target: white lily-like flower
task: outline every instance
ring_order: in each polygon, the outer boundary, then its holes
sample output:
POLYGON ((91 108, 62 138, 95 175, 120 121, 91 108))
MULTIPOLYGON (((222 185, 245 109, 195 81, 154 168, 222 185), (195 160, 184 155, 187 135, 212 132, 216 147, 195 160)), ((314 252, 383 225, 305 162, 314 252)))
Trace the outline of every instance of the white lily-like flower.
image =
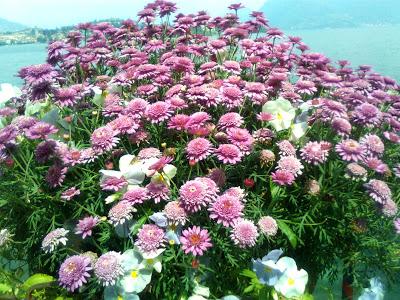
POLYGON ((151 177, 151 181, 154 182, 162 182, 168 185, 169 187, 170 183, 170 180, 175 176, 177 172, 177 168, 171 164, 167 164, 163 167, 161 172, 150 169, 151 165, 152 166, 160 160, 157 158, 150 158, 142 161, 143 165, 143 170, 145 173, 147 177, 151 177))
POLYGON ((274 286, 275 289, 285 297, 289 298, 301 296, 305 291, 305 287, 308 281, 308 273, 304 269, 298 270, 296 263, 293 258, 287 257, 281 257, 276 264, 279 269, 281 270, 282 274, 274 286))
POLYGON ((139 252, 142 257, 142 259, 139 265, 140 267, 150 269, 154 269, 156 272, 161 273, 162 267, 162 259, 163 253, 166 249, 159 249, 155 252, 151 253, 147 253, 139 252))
POLYGON ((268 122, 276 129, 274 130, 279 131, 289 129, 296 115, 296 110, 288 100, 281 98, 277 98, 279 99, 273 101, 269 101, 263 105, 262 110, 264 112, 271 113, 274 117, 274 119, 268 122))
POLYGON ((139 160, 133 155, 128 154, 121 157, 119 161, 119 171, 113 170, 100 170, 100 172, 103 176, 103 180, 108 177, 114 177, 119 178, 124 177, 127 181, 129 185, 138 185, 143 182, 145 178, 145 174, 143 164, 143 162, 139 160))
POLYGON ((296 123, 292 125, 291 126, 291 130, 290 141, 295 141, 299 140, 302 136, 304 136, 308 128, 309 127, 307 122, 299 122, 301 123, 296 123))
POLYGON ((133 249, 129 249, 122 254, 122 264, 124 271, 124 275, 120 281, 121 288, 127 293, 139 293, 144 290, 151 280, 152 270, 148 268, 141 267, 141 262, 142 258, 140 253, 133 249))
POLYGON ((4 84, 0 84, 0 108, 2 108, 4 107, 6 102, 11 99, 11 98, 20 96, 22 93, 20 89, 8 83, 2 83, 4 84))

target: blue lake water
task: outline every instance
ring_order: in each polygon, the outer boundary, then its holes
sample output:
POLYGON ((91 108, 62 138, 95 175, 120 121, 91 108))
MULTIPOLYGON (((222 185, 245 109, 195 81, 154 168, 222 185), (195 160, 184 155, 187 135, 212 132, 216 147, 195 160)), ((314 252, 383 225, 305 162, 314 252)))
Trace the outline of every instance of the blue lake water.
MULTIPOLYGON (((306 44, 310 46, 312 52, 319 52, 324 54, 334 61, 341 59, 348 59, 354 68, 361 64, 367 64, 373 66, 374 70, 386 76, 390 76, 400 82, 400 25, 383 25, 381 26, 369 26, 353 28, 322 29, 310 30, 286 31, 286 34, 300 36, 306 44)), ((46 56, 46 44, 29 44, 27 45, 20 45, 0 46, 0 83, 8 82, 17 85, 22 83, 20 79, 15 76, 19 69, 24 66, 33 64, 44 63, 46 56)))

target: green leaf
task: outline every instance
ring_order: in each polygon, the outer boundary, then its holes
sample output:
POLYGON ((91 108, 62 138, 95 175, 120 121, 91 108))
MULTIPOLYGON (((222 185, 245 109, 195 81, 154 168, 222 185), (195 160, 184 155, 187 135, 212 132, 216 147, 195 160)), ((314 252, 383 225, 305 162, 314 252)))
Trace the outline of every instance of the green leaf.
POLYGON ((0 283, 0 295, 5 294, 11 294, 12 292, 12 287, 10 285, 2 283, 0 283))
POLYGON ((255 286, 252 285, 248 286, 248 287, 244 289, 243 293, 246 294, 252 292, 254 289, 254 287, 255 286))
POLYGON ((301 296, 300 299, 303 300, 313 300, 314 299, 313 295, 309 294, 305 294, 301 296))
POLYGON ((240 275, 251 278, 257 278, 257 275, 252 271, 248 269, 243 270, 240 274, 240 275))
POLYGON ((293 248, 296 248, 297 244, 297 237, 288 225, 282 220, 277 220, 277 223, 280 230, 286 235, 289 240, 289 241, 293 248))
POLYGON ((26 280, 22 286, 22 289, 27 290, 31 289, 36 286, 39 285, 48 285, 54 282, 55 280, 55 278, 49 275, 43 274, 38 273, 31 276, 26 280))

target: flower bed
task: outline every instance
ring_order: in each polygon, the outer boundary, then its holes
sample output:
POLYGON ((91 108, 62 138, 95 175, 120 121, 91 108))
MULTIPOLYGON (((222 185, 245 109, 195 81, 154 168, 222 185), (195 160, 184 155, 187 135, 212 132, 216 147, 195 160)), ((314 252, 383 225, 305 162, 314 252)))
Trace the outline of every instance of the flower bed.
MULTIPOLYGON (((337 262, 343 261, 347 283, 356 289, 369 286, 369 279, 377 275, 389 285, 398 275, 398 245, 396 233, 400 231, 397 204, 399 197, 400 104, 399 87, 394 80, 375 73, 366 65, 353 70, 346 60, 334 64, 322 54, 310 52, 299 37, 287 37, 279 30, 270 26, 262 13, 253 12, 249 20, 241 23, 236 14, 241 5, 230 5, 232 12, 224 17, 210 18, 205 12, 189 15, 178 14, 173 3, 157 0, 138 13, 138 22, 126 20, 118 28, 107 23, 80 24, 62 41, 55 41, 48 46, 48 63, 23 68, 18 75, 25 81, 21 95, 14 96, 7 85, 1 104, 0 155, 2 176, 0 184, 0 245, 5 259, 26 261, 33 276, 23 283, 10 275, 17 271, 10 267, 3 269, 1 293, 19 297, 72 297, 82 299, 228 299, 310 298, 318 279, 328 273, 333 280, 338 273, 337 262)), ((379 294, 382 290, 371 287, 368 292, 379 294)), ((371 285, 381 287, 380 280, 373 279, 371 285)))

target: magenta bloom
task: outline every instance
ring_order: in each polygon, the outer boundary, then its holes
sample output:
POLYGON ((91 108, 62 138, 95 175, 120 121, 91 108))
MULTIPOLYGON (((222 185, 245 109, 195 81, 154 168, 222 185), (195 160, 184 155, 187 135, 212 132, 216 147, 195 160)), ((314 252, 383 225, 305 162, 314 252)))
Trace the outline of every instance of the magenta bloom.
POLYGON ((146 188, 142 187, 135 187, 131 189, 130 189, 123 195, 122 200, 124 200, 132 204, 132 205, 139 204, 140 204, 149 199, 150 197, 146 188))
POLYGON ((81 220, 80 219, 75 229, 75 233, 77 234, 81 234, 83 239, 85 239, 86 236, 91 236, 92 234, 92 229, 98 224, 99 220, 97 217, 94 217, 90 216, 85 218, 81 220))
POLYGON ((165 238, 165 231, 156 225, 152 224, 144 224, 137 234, 137 239, 135 245, 142 251, 146 253, 153 253, 164 246, 165 238))
POLYGON ((155 203, 159 203, 161 201, 168 201, 170 197, 170 190, 168 186, 165 183, 161 182, 150 182, 146 187, 149 197, 149 198, 153 199, 155 203))
POLYGON ((186 223, 187 219, 187 213, 178 201, 171 201, 166 204, 163 211, 168 220, 169 223, 173 225, 183 225, 186 223))
POLYGON ((75 197, 76 196, 80 194, 80 190, 75 187, 72 187, 62 193, 61 195, 61 199, 68 201, 75 197))
POLYGON ((108 177, 106 178, 105 178, 101 181, 100 186, 104 191, 112 191, 116 192, 122 189, 128 185, 128 183, 124 177, 119 178, 115 177, 108 177))
POLYGON ((392 200, 392 194, 390 189, 388 185, 384 182, 380 180, 375 179, 371 179, 368 183, 364 184, 364 186, 371 197, 378 203, 383 204, 388 201, 392 200))
POLYGON ((191 140, 187 145, 186 150, 188 159, 195 162, 206 159, 208 156, 212 154, 212 145, 210 141, 204 138, 198 138, 191 140))
POLYGON ((302 174, 302 170, 304 167, 301 163, 299 159, 298 159, 294 156, 283 156, 285 157, 281 157, 277 164, 277 169, 279 170, 283 170, 287 171, 291 173, 296 177, 302 174))
POLYGON ((351 139, 346 139, 348 140, 344 140, 338 144, 337 144, 335 148, 337 153, 338 153, 343 160, 348 161, 354 161, 356 162, 363 159, 365 156, 365 147, 356 141, 351 139))
POLYGON ((287 170, 278 170, 270 174, 271 175, 272 181, 278 184, 283 186, 286 185, 292 185, 295 179, 294 174, 287 170))
POLYGON ((232 228, 231 237, 235 244, 239 246, 241 248, 251 247, 255 245, 259 234, 256 226, 252 221, 244 219, 240 219, 235 222, 235 223, 232 228))
POLYGON ((302 159, 311 164, 317 165, 322 163, 325 162, 328 156, 330 148, 331 148, 331 144, 327 142, 309 142, 300 150, 301 154, 300 155, 302 159))
POLYGON ((206 122, 209 122, 207 121, 211 120, 211 116, 208 113, 204 112, 196 112, 189 116, 189 120, 187 122, 185 126, 187 130, 194 130, 199 129, 205 126, 206 122))
POLYGON ((123 224, 127 221, 132 219, 132 213, 136 211, 132 204, 130 202, 126 201, 120 201, 114 206, 110 209, 108 215, 109 223, 113 224, 115 226, 122 224, 123 224))
POLYGON ((182 231, 182 236, 180 237, 180 241, 182 245, 182 249, 186 254, 190 253, 196 256, 202 256, 208 248, 212 247, 212 243, 207 230, 196 226, 191 227, 193 228, 189 228, 182 231))
POLYGON ((258 226, 261 232, 267 236, 269 236, 271 237, 276 235, 278 230, 278 226, 276 220, 273 218, 269 216, 264 216, 260 218, 258 222, 258 226))
POLYGON ((385 149, 384 144, 381 139, 376 135, 372 134, 368 134, 361 138, 360 143, 365 147, 368 154, 371 155, 377 155, 379 156, 383 154, 385 149))
POLYGON ((159 158, 163 155, 162 154, 160 150, 156 148, 152 147, 148 147, 150 148, 145 148, 139 151, 138 156, 139 159, 159 158))
POLYGON ((243 211, 242 213, 244 207, 241 201, 238 197, 231 196, 227 194, 225 194, 217 198, 215 202, 211 203, 209 210, 211 212, 210 217, 212 219, 216 219, 217 223, 222 224, 227 227, 232 226, 237 219, 243 216, 243 211))
POLYGON ((396 233, 399 234, 400 234, 400 218, 396 218, 393 222, 394 224, 395 230, 396 228, 396 233))
POLYGON ((74 105, 77 101, 78 93, 74 88, 63 88, 57 89, 54 93, 54 102, 61 107, 70 107, 74 105))
POLYGON ((215 151, 215 153, 218 159, 224 163, 235 164, 241 161, 243 154, 237 146, 232 144, 221 144, 215 151))
POLYGON ((50 187, 54 188, 58 186, 61 186, 65 178, 67 172, 67 168, 57 165, 54 165, 49 168, 45 178, 46 181, 50 187))
POLYGON ((181 202, 184 209, 189 212, 195 212, 201 210, 201 208, 206 206, 210 201, 209 197, 207 197, 207 186, 199 180, 192 180, 187 182, 183 185, 182 185, 179 191, 179 201, 181 202))
POLYGON ((114 285, 118 279, 124 272, 122 264, 122 257, 120 253, 112 251, 103 254, 98 258, 94 266, 94 273, 101 284, 105 286, 114 285))
POLYGON ((168 128, 170 129, 174 129, 180 131, 181 131, 185 130, 187 122, 188 122, 189 118, 190 117, 184 114, 178 114, 172 117, 171 118, 168 123, 168 128))
POLYGON ((231 109, 232 108, 238 107, 243 104, 243 96, 242 92, 238 87, 234 86, 225 86, 227 87, 222 87, 220 91, 219 102, 227 107, 231 109))
POLYGON ((230 112, 221 116, 219 120, 217 125, 218 129, 222 130, 226 130, 228 128, 236 127, 240 127, 243 123, 244 121, 242 117, 238 113, 234 112, 230 112))
POLYGON ((73 292, 84 284, 90 276, 88 272, 92 269, 91 267, 90 258, 86 257, 82 255, 75 255, 68 258, 64 261, 60 267, 59 272, 59 281, 60 285, 67 289, 68 291, 73 292))
POLYGON ((44 122, 39 121, 41 122, 38 122, 28 129, 27 129, 25 133, 27 138, 32 139, 47 139, 49 135, 54 134, 58 132, 58 129, 52 125, 44 122))
POLYGON ((369 127, 377 126, 381 123, 382 119, 382 114, 380 110, 375 106, 371 104, 367 103, 360 104, 362 105, 356 107, 352 115, 353 119, 355 123, 369 127))
POLYGON ((161 101, 159 101, 154 103, 147 106, 146 109, 145 114, 147 118, 147 119, 151 121, 151 123, 158 123, 162 122, 166 120, 170 117, 172 112, 168 103, 161 101))
POLYGON ((116 133, 115 132, 112 128, 108 126, 98 128, 92 133, 91 140, 92 149, 96 152, 100 154, 104 153, 104 152, 112 150, 113 147, 115 147, 119 140, 116 136, 115 138, 116 133))

